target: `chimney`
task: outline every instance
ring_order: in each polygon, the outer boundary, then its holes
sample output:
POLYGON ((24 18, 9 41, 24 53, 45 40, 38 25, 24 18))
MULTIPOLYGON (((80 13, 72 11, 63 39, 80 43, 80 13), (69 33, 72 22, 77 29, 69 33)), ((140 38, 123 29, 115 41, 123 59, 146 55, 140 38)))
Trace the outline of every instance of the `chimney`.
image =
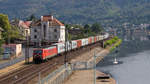
POLYGON ((41 21, 43 21, 43 16, 41 16, 41 21))
POLYGON ((51 14, 51 20, 53 20, 53 16, 51 14))

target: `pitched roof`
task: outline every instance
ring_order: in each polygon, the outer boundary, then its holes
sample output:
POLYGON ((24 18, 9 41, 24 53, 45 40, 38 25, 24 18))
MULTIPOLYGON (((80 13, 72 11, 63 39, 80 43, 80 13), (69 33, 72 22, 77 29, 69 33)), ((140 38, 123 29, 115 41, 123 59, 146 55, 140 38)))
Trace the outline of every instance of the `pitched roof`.
POLYGON ((41 26, 41 22, 49 22, 49 25, 52 26, 64 26, 64 24, 63 24, 58 20, 52 16, 50 15, 43 15, 45 16, 41 16, 41 20, 40 20, 33 22, 32 22, 31 26, 41 26))
POLYGON ((24 21, 24 25, 25 23, 29 28, 30 26, 32 22, 33 21, 24 21))
POLYGON ((32 22, 31 26, 41 26, 41 20, 36 21, 32 22))
POLYGON ((31 22, 33 21, 24 21, 20 20, 19 22, 19 26, 20 26, 27 29, 30 28, 31 22))
POLYGON ((46 16, 41 16, 41 21, 49 21, 51 26, 64 26, 64 24, 63 24, 58 20, 51 15, 44 15, 46 16))

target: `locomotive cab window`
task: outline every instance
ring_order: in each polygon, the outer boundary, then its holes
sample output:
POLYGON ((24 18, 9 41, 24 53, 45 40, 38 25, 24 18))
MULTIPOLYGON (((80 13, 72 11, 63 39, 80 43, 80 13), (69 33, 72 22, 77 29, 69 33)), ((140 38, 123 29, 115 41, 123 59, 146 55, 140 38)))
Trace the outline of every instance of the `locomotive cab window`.
POLYGON ((35 50, 34 53, 38 54, 42 54, 42 50, 35 50))

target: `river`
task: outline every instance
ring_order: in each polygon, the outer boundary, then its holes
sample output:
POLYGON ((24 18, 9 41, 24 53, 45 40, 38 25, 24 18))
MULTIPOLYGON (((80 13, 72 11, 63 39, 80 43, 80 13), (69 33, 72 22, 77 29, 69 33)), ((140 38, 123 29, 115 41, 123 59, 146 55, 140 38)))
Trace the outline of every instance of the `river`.
POLYGON ((150 42, 148 38, 146 36, 144 32, 143 33, 139 32, 131 35, 125 35, 124 37, 120 37, 123 39, 123 42, 121 46, 118 50, 119 50, 119 53, 112 52, 112 53, 105 57, 102 61, 97 64, 97 70, 99 70, 106 73, 110 74, 117 82, 117 84, 149 84, 150 78, 150 42), (120 63, 116 65, 114 64, 113 63, 115 56, 119 62, 120 63))

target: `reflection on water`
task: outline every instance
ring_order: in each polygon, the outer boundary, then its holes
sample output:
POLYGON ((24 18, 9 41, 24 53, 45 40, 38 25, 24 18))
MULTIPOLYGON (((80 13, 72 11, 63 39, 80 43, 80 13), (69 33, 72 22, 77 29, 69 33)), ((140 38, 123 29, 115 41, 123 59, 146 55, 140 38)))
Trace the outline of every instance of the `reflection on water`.
POLYGON ((118 65, 114 65, 102 67, 99 64, 98 67, 99 65, 98 69, 104 72, 110 73, 116 80, 118 83, 119 84, 149 84, 150 74, 150 58, 149 54, 150 56, 150 51, 144 51, 146 52, 135 53, 137 54, 132 54, 128 55, 131 57, 125 57, 122 59, 118 59, 121 61, 123 61, 123 64, 118 65))
POLYGON ((150 42, 148 38, 147 37, 145 32, 137 32, 132 33, 131 32, 126 35, 120 35, 120 36, 123 40, 123 44, 121 46, 117 55, 115 54, 111 53, 113 54, 110 54, 106 57, 98 64, 97 65, 98 69, 104 72, 109 73, 118 81, 118 84, 149 84, 150 74, 150 42), (115 55, 117 56, 117 60, 119 60, 119 64, 117 65, 115 65, 113 64, 114 58, 115 55))

